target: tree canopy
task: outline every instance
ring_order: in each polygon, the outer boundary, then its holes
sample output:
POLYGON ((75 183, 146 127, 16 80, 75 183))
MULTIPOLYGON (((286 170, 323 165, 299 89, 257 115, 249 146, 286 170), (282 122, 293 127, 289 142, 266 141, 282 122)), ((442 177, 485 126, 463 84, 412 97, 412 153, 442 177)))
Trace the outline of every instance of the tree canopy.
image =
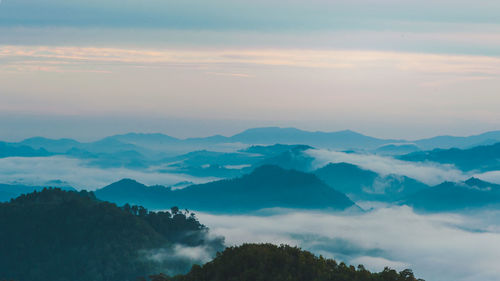
POLYGON ((316 256, 310 252, 286 245, 277 246, 272 244, 245 244, 241 246, 227 248, 222 253, 218 253, 215 259, 202 266, 194 265, 188 274, 171 277, 162 274, 149 277, 153 281, 266 281, 270 280, 277 281, 424 281, 420 279, 416 279, 412 271, 408 269, 398 272, 386 267, 382 272, 372 273, 361 265, 357 267, 349 266, 344 263, 338 263, 334 260, 316 256))
POLYGON ((167 260, 152 259, 148 255, 155 249, 173 249, 174 244, 186 247, 193 247, 202 245, 214 253, 224 247, 222 238, 211 239, 207 237, 208 229, 197 220, 194 214, 175 207, 170 211, 158 212, 151 212, 140 206, 126 205, 120 208, 114 204, 97 200, 92 192, 70 192, 57 189, 45 189, 41 191, 23 195, 6 203, 0 203, 0 225, 5 226, 0 233, 0 278, 11 279, 22 281, 105 280, 134 280, 138 277, 159 272, 178 273, 188 271, 194 261, 172 257, 167 260))

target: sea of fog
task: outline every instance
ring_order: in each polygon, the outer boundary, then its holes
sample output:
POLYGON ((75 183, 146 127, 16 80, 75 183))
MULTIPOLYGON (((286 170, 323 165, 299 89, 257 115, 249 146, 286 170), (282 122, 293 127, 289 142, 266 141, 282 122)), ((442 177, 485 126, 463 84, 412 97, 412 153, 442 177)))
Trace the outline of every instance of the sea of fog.
POLYGON ((467 214, 417 214, 408 206, 380 208, 369 212, 352 214, 346 213, 313 212, 298 210, 279 210, 267 215, 217 215, 199 212, 198 216, 203 223, 210 227, 213 234, 226 236, 227 245, 237 245, 247 242, 268 242, 278 244, 284 243, 301 247, 314 253, 355 265, 362 264, 370 270, 381 271, 386 266, 401 270, 407 268, 412 268, 417 276, 428 281, 498 281, 500 273, 500 210, 485 211, 467 214))
POLYGON ((130 178, 147 185, 159 185, 170 186, 180 182, 185 182, 202 183, 218 179, 216 178, 201 178, 182 174, 161 172, 159 168, 153 167, 147 169, 109 168, 104 169, 94 166, 88 165, 88 161, 60 156, 52 157, 12 157, 0 159, 0 183, 31 185, 38 186, 49 185, 54 182, 61 182, 63 185, 70 186, 78 190, 84 189, 89 190, 94 190, 105 186, 125 178, 130 178))
MULTIPOLYGON (((357 202, 360 206, 373 209, 368 212, 348 212, 338 213, 297 210, 274 210, 248 215, 226 215, 203 213, 197 214, 201 222, 209 227, 212 234, 225 236, 228 245, 237 245, 247 242, 268 242, 277 244, 284 243, 296 245, 320 255, 344 261, 349 264, 362 264, 372 270, 381 271, 386 265, 399 270, 406 268, 412 268, 417 276, 428 281, 497 281, 500 274, 500 210, 485 210, 463 213, 420 214, 405 206, 391 206, 377 202, 357 202)), ((131 178, 148 185, 162 184, 166 186, 185 181, 199 183, 215 180, 215 178, 201 178, 175 173, 166 173, 155 167, 144 169, 112 168, 104 169, 90 165, 85 160, 56 156, 34 158, 12 157, 0 159, 0 183, 14 183, 30 185, 44 185, 49 182, 58 181, 79 189, 93 190, 124 178, 131 178)), ((353 154, 323 150, 308 150, 308 154, 314 157, 313 165, 319 167, 330 162, 347 162, 383 174, 399 174, 408 176, 432 185, 446 180, 458 181, 474 176, 495 183, 500 183, 500 171, 477 174, 466 174, 451 166, 426 163, 412 163, 374 155, 353 154)), ((209 259, 205 250, 198 248, 177 248, 174 255, 205 261, 209 259)), ((159 251, 150 256, 156 259, 168 258, 169 252, 159 251)))
MULTIPOLYGON (((0 158, 0 183, 34 185, 43 185, 55 181, 60 181, 77 189, 94 190, 124 178, 131 178, 147 185, 160 185, 169 186, 181 182, 203 183, 218 179, 214 177, 206 177, 202 178, 178 173, 167 172, 161 167, 154 167, 138 169, 124 168, 102 168, 91 164, 85 160, 60 156, 51 157, 14 157, 0 158)), ((313 158, 313 168, 319 168, 331 162, 347 162, 378 173, 382 175, 393 174, 402 175, 410 177, 430 185, 436 185, 444 181, 462 181, 473 176, 489 182, 500 184, 500 171, 495 171, 483 173, 465 173, 449 165, 444 165, 433 163, 417 163, 398 160, 392 158, 368 154, 356 154, 317 149, 312 149, 305 152, 313 158)))

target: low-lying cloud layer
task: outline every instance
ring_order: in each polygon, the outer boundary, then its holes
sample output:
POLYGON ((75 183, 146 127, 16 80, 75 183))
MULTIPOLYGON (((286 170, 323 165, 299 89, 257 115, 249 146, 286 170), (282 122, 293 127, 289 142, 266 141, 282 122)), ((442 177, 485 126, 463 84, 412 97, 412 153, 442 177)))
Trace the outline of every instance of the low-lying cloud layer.
POLYGON ((187 246, 179 244, 175 244, 175 245, 168 247, 144 251, 141 253, 142 257, 149 261, 154 262, 157 271, 165 274, 172 275, 187 273, 193 264, 203 264, 210 261, 215 255, 216 251, 208 245, 196 246, 187 246))
POLYGON ((385 265, 398 269, 412 268, 418 276, 429 281, 447 281, 451 280, 462 281, 496 281, 500 275, 498 264, 500 257, 500 233, 498 227, 492 228, 491 223, 499 224, 498 219, 480 221, 481 214, 471 216, 446 214, 432 215, 415 214, 411 208, 404 206, 402 207, 384 208, 363 214, 340 214, 293 211, 267 216, 242 216, 199 214, 200 220, 210 227, 213 233, 224 235, 229 245, 236 245, 248 242, 259 242, 286 243, 299 246, 325 256, 335 258, 353 264, 363 264, 371 270, 382 270, 385 265))
POLYGON ((147 185, 162 185, 169 186, 181 182, 190 181, 188 182, 199 183, 210 181, 210 178, 200 178, 179 174, 161 173, 151 169, 138 171, 125 168, 118 168, 102 169, 86 166, 84 161, 63 157, 38 157, 32 158, 18 157, 0 158, 0 183, 13 183, 29 185, 45 185, 49 182, 57 180, 64 182, 77 189, 81 189, 94 190, 124 178, 131 178, 147 185))
POLYGON ((489 171, 491 172, 487 172, 479 174, 473 175, 476 177, 482 180, 487 181, 493 183, 500 184, 500 171, 489 171))
POLYGON ((319 149, 312 149, 307 151, 308 154, 315 158, 313 165, 317 168, 325 165, 331 162, 333 163, 344 162, 353 164, 365 169, 373 171, 385 176, 390 174, 403 175, 420 181, 429 185, 436 185, 446 181, 463 181, 469 177, 462 172, 451 165, 446 165, 426 163, 419 163, 403 161, 392 158, 369 154, 360 154, 348 153, 319 149))

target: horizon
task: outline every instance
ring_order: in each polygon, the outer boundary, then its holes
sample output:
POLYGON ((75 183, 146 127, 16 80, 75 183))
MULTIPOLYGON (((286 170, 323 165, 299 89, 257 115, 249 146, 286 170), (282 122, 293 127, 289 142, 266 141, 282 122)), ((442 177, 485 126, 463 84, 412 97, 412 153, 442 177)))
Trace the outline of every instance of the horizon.
POLYGON ((42 138, 54 140, 68 139, 75 140, 79 142, 92 142, 115 136, 132 134, 145 135, 161 135, 171 137, 181 141, 200 138, 200 139, 214 137, 214 136, 231 137, 250 130, 259 129, 293 129, 304 132, 311 133, 330 133, 351 132, 365 136, 383 140, 392 140, 396 142, 404 142, 411 143, 416 141, 438 137, 462 137, 467 138, 494 132, 499 132, 500 129, 496 130, 479 131, 478 133, 467 134, 463 135, 453 134, 443 134, 424 136, 425 137, 410 139, 412 138, 385 137, 375 136, 350 129, 345 129, 329 131, 319 130, 310 130, 292 126, 287 127, 285 126, 259 126, 257 127, 248 127, 245 129, 235 129, 233 133, 219 133, 215 132, 210 134, 202 135, 188 134, 188 136, 177 136, 166 131, 156 131, 152 130, 148 131, 126 131, 110 134, 105 134, 91 138, 81 138, 68 135, 59 137, 55 137, 48 135, 34 135, 18 138, 8 138, 0 139, 0 141, 17 142, 21 142, 28 139, 35 138, 42 138))

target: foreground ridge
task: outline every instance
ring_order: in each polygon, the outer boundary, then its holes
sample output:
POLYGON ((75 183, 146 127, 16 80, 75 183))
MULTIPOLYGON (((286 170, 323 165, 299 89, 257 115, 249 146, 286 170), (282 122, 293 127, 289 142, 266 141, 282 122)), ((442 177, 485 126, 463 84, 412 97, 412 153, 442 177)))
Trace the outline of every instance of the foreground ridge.
POLYGON ((372 273, 360 265, 356 268, 342 263, 338 263, 334 260, 316 256, 310 252, 302 250, 299 248, 286 245, 277 246, 272 244, 243 244, 242 246, 226 248, 222 253, 218 253, 215 259, 202 266, 194 265, 188 274, 171 277, 162 274, 149 277, 153 281, 255 281, 259 280, 286 281, 425 281, 415 278, 413 272, 409 269, 398 272, 386 267, 382 272, 372 273))
POLYGON ((173 207, 170 211, 152 212, 140 206, 126 205, 120 208, 114 204, 96 199, 93 193, 84 191, 78 192, 55 189, 45 189, 22 195, 6 203, 0 203, 0 225, 8 226, 0 230, 0 280, 33 281, 135 281, 138 277, 165 271, 172 275, 188 271, 195 260, 177 256, 167 259, 152 258, 161 253, 175 253, 176 247, 190 248, 203 247, 210 256, 224 248, 222 238, 208 236, 208 228, 199 222, 193 213, 182 211, 177 207, 173 207))

